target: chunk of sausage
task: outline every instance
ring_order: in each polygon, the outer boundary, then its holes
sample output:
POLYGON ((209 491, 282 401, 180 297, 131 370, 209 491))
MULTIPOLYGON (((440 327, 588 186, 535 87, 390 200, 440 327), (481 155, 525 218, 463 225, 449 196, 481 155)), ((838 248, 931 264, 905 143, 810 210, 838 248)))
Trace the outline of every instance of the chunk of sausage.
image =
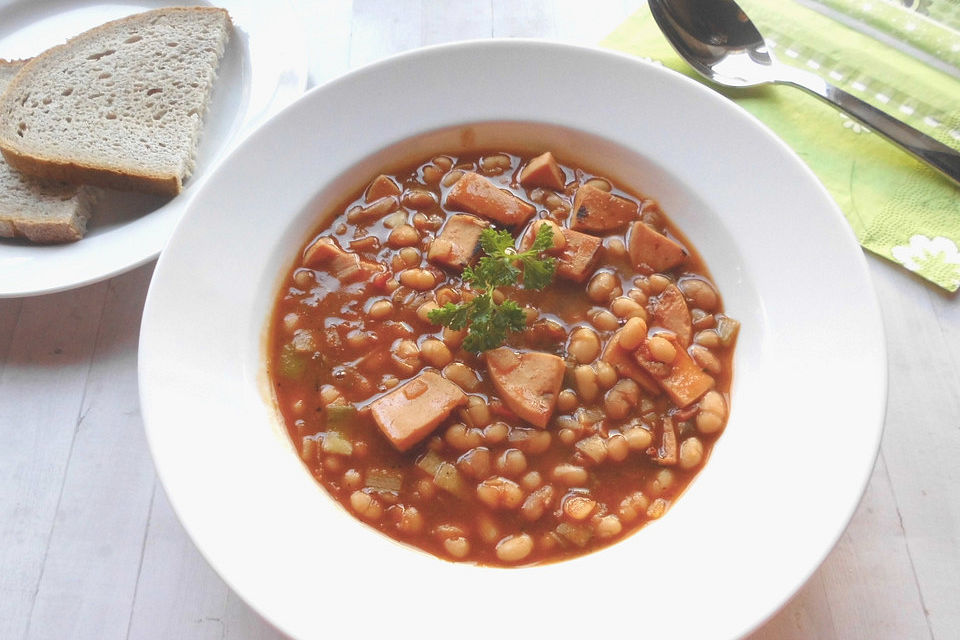
POLYGON ((665 364, 656 360, 649 351, 648 342, 643 342, 634 355, 637 362, 648 371, 679 408, 687 407, 715 385, 715 380, 699 367, 680 344, 675 336, 661 332, 658 336, 674 344, 676 354, 672 363, 665 364))
POLYGON ((369 404, 373 418, 380 429, 397 450, 406 451, 426 437, 457 407, 467 403, 467 397, 460 387, 432 371, 426 371, 369 404))
POLYGON ((367 224, 380 219, 400 208, 400 203, 399 198, 395 195, 387 195, 371 201, 366 206, 356 206, 351 208, 347 213, 347 221, 352 224, 367 224))
POLYGON ((302 259, 302 263, 305 267, 312 268, 320 268, 326 266, 335 258, 346 253, 337 243, 333 238, 327 236, 323 236, 316 239, 304 252, 302 259))
POLYGON ((306 267, 316 269, 325 269, 344 283, 349 283, 364 279, 384 270, 382 266, 363 260, 355 253, 346 251, 337 244, 336 240, 328 236, 319 237, 304 251, 302 263, 306 267))
POLYGON ((607 232, 619 230, 629 222, 637 219, 639 214, 639 205, 634 202, 602 190, 590 185, 582 185, 577 190, 574 200, 569 227, 576 231, 599 232, 607 232))
POLYGON ((636 363, 633 358, 633 352, 622 348, 619 343, 619 332, 616 332, 607 342, 601 355, 601 359, 614 367, 620 377, 630 378, 636 382, 645 390, 652 395, 659 395, 660 387, 654 378, 636 363))
POLYGON ((460 270, 472 261, 477 252, 481 233, 488 223, 474 216, 465 214, 455 214, 448 219, 440 234, 431 244, 428 253, 428 261, 460 270))
POLYGON ((660 295, 650 299, 648 305, 650 313, 649 325, 662 327, 671 331, 676 335, 681 346, 685 348, 690 345, 692 337, 692 317, 683 295, 677 286, 669 284, 660 295))
POLYGON ((557 356, 540 352, 517 352, 507 347, 500 347, 486 353, 486 361, 491 380, 507 407, 520 417, 538 427, 545 428, 555 409, 557 398, 562 384, 565 371, 564 361, 557 356))
POLYGON ((530 160, 519 174, 519 183, 525 186, 538 186, 550 188, 559 191, 563 189, 565 180, 564 174, 550 151, 530 160))
POLYGON ((557 257, 556 275, 575 282, 583 282, 593 273, 600 255, 600 250, 602 242, 600 238, 561 227, 547 220, 539 220, 533 222, 528 228, 521 241, 521 250, 527 250, 532 244, 540 226, 544 224, 551 225, 555 234, 562 233, 564 241, 561 249, 557 251, 547 251, 557 257))
POLYGON ((657 232, 642 222, 638 221, 631 226, 627 241, 628 252, 634 267, 649 273, 666 271, 683 263, 687 257, 687 252, 679 243, 657 232))
POLYGON ((472 213, 509 226, 519 226, 527 223, 535 212, 534 206, 522 200, 506 190, 497 187, 493 182, 473 172, 467 172, 453 184, 446 196, 446 205, 451 208, 472 213))
POLYGON ((367 189, 364 197, 367 202, 373 202, 381 198, 391 196, 399 196, 401 192, 400 188, 393 179, 388 176, 380 174, 370 184, 367 189))

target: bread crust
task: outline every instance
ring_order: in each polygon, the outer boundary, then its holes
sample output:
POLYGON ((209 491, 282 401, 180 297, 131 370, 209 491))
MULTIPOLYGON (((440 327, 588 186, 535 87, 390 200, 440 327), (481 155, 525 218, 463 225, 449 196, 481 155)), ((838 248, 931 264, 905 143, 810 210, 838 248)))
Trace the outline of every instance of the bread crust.
POLYGON ((36 244, 64 244, 74 242, 83 238, 86 230, 86 223, 89 217, 89 212, 83 212, 78 214, 70 224, 58 224, 54 225, 44 222, 38 222, 20 219, 0 221, 0 237, 13 238, 24 238, 36 244))
MULTIPOLYGON (((11 136, 8 131, 0 129, 0 151, 9 165, 22 173, 39 178, 79 184, 86 184, 128 191, 139 191, 163 195, 176 196, 182 189, 182 175, 164 175, 138 171, 132 168, 122 169, 68 160, 53 154, 36 153, 23 148, 16 136, 11 136)), ((33 80, 33 71, 72 46, 81 46, 98 35, 129 23, 133 23, 155 14, 167 14, 180 12, 221 13, 229 28, 232 23, 228 12, 223 8, 204 6, 189 7, 167 7, 139 13, 105 23, 75 36, 29 60, 11 82, 6 91, 0 95, 0 112, 6 108, 10 96, 15 95, 20 88, 33 80)))
POLYGON ((0 151, 8 165, 26 175, 40 179, 79 184, 92 185, 124 191, 134 191, 172 196, 179 194, 182 189, 182 181, 179 175, 171 176, 144 174, 119 171, 111 168, 94 166, 60 160, 53 157, 39 157, 3 147, 0 141, 0 151))
POLYGON ((36 244, 62 244, 78 241, 84 237, 88 221, 99 194, 95 189, 81 185, 71 199, 74 203, 70 218, 53 220, 34 217, 28 214, 0 207, 0 237, 9 238, 24 238, 36 244))
MULTIPOLYGON (((14 65, 22 67, 33 58, 17 59, 8 59, 0 57, 0 65, 14 65)), ((0 92, 1 96, 3 92, 0 92)))

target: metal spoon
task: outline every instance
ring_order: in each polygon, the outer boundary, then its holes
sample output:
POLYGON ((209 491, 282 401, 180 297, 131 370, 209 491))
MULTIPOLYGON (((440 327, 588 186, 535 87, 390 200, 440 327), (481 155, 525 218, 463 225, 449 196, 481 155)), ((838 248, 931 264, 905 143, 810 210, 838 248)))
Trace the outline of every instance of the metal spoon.
POLYGON ((817 75, 776 61, 758 30, 739 6, 732 0, 648 0, 652 14, 660 28, 677 52, 700 74, 717 84, 734 87, 749 87, 769 83, 791 85, 804 89, 839 108, 913 155, 934 167, 956 183, 960 183, 960 153, 850 94, 830 84, 817 75))

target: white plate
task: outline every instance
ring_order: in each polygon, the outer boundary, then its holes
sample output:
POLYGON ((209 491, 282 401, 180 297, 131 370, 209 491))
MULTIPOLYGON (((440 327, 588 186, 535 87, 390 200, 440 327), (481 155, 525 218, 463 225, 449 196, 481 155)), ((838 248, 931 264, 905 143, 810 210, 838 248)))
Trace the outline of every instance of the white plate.
POLYGON ((527 41, 490 41, 429 48, 370 66, 313 91, 253 135, 224 162, 194 200, 157 266, 143 317, 139 368, 142 411, 154 459, 173 506, 202 553, 238 594, 277 626, 295 637, 490 637, 645 637, 728 638, 750 631, 779 608, 813 572, 838 539, 860 499, 877 452, 885 403, 886 357, 880 317, 861 251, 838 209, 803 163, 762 125, 724 98, 670 71, 615 53, 527 41), (566 562, 536 568, 496 569, 449 563, 396 543, 346 515, 304 471, 276 415, 264 372, 265 330, 278 284, 322 210, 365 182, 381 164, 419 155, 427 145, 455 150, 472 134, 478 143, 527 142, 558 150, 657 198, 703 255, 724 295, 728 311, 742 321, 729 425, 702 473, 665 517, 611 548, 566 562), (452 126, 448 131, 402 143, 411 136, 452 126), (537 123, 524 126, 489 124, 498 121, 537 123), (481 122, 466 134, 456 126, 481 122))
POLYGON ((254 0, 227 0, 209 3, 172 0, 150 0, 116 1, 24 0, 0 3, 0 58, 12 59, 27 58, 101 23, 138 12, 170 5, 213 4, 228 9, 235 26, 222 61, 198 151, 196 169, 179 196, 169 199, 131 193, 107 192, 90 221, 86 237, 79 242, 55 246, 36 246, 21 240, 0 239, 0 297, 29 296, 77 287, 116 275, 155 258, 164 247, 189 200, 218 161, 253 128, 303 93, 307 80, 305 36, 287 2, 258 2, 254 0))

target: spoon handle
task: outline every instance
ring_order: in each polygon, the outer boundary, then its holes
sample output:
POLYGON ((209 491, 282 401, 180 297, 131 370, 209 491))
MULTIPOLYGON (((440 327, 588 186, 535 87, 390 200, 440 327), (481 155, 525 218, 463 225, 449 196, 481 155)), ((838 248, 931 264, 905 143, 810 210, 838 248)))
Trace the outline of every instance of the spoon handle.
POLYGON ((815 74, 787 67, 779 71, 790 69, 778 82, 797 86, 810 92, 837 107, 913 155, 927 163, 958 184, 960 184, 960 152, 955 150, 865 102, 853 95, 827 82, 815 74))

